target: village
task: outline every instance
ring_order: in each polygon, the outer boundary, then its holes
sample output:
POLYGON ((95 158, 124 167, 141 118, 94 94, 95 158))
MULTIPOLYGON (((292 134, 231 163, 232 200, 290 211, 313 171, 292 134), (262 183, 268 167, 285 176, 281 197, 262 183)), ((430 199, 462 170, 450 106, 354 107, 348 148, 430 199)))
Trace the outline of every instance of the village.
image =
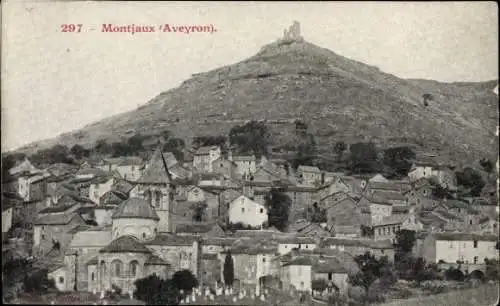
MULTIPOLYGON (((184 304, 315 304, 344 305, 360 296, 364 300, 372 290, 385 292, 400 282, 452 279, 463 285, 473 280, 482 283, 498 280, 498 242, 499 210, 494 189, 487 185, 478 197, 461 198, 456 195, 457 183, 453 169, 424 154, 418 155, 405 178, 388 179, 379 173, 357 175, 326 171, 312 165, 299 165, 295 168, 284 159, 271 155, 235 154, 230 143, 225 151, 217 144, 184 150, 182 160, 158 145, 148 160, 135 156, 104 158, 85 158, 80 165, 58 163, 39 169, 26 158, 7 170, 12 180, 3 183, 2 208, 3 260, 24 260, 31 268, 42 270, 57 292, 83 295, 87 303, 113 304, 111 296, 118 294, 133 303, 142 302, 137 281, 154 278, 159 282, 172 279, 189 284, 167 301, 184 304), (364 263, 368 262, 400 271, 398 281, 395 272, 366 271, 364 263), (377 282, 389 280, 385 289, 372 289, 377 282), (447 196, 438 195, 435 190, 447 190, 447 196), (413 270, 419 261, 421 273, 413 270)), ((13 298, 23 296, 27 281, 12 292, 13 298)), ((395 299, 411 297, 411 290, 405 293, 395 299)))

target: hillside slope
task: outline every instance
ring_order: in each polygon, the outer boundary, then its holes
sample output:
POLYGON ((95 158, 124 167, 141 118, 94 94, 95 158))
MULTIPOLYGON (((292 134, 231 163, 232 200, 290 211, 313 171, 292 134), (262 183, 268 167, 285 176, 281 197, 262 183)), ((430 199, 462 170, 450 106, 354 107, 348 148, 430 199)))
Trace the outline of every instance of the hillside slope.
POLYGON ((32 144, 20 151, 31 151, 60 143, 71 146, 75 144, 92 145, 99 139, 115 141, 123 137, 130 137, 133 133, 154 134, 167 129, 179 136, 188 138, 198 135, 217 135, 228 133, 233 125, 242 123, 246 120, 268 120, 276 143, 286 143, 293 132, 293 121, 299 117, 308 124, 311 132, 318 136, 318 143, 324 151, 330 150, 334 141, 343 140, 349 143, 371 140, 386 146, 409 143, 427 151, 434 151, 457 161, 495 155, 498 150, 498 139, 494 134, 498 120, 498 96, 491 91, 498 85, 497 81, 478 83, 442 83, 425 80, 405 80, 383 72, 376 68, 341 56, 331 51, 301 40, 281 40, 265 46, 255 55, 238 63, 194 75, 178 87, 162 93, 136 110, 118 115, 91 124, 78 131, 64 134, 57 138, 32 144), (434 98, 426 108, 423 104, 421 96, 425 93, 432 94, 434 98))

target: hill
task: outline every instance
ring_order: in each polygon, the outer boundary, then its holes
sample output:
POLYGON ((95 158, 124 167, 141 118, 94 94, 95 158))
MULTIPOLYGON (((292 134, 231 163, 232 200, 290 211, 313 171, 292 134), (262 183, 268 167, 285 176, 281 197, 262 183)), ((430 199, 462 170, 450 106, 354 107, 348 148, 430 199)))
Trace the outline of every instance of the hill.
POLYGON ((432 151, 456 161, 476 160, 480 157, 496 158, 498 150, 498 139, 494 134, 498 120, 498 96, 492 91, 498 85, 498 80, 476 83, 443 83, 427 80, 406 80, 381 71, 377 68, 343 57, 330 50, 319 47, 297 36, 284 38, 263 47, 256 55, 237 63, 194 75, 178 87, 162 93, 135 110, 107 118, 84 127, 80 130, 63 134, 56 138, 35 143, 18 150, 22 152, 30 152, 56 144, 93 146, 98 139, 113 141, 139 133, 147 135, 158 134, 164 130, 170 130, 176 135, 187 139, 200 135, 218 135, 228 133, 232 126, 251 120, 266 120, 270 127, 274 143, 281 146, 292 140, 295 119, 299 118, 308 124, 310 132, 316 135, 318 144, 323 152, 330 152, 334 142, 340 140, 350 143, 372 140, 384 147, 403 144, 415 145, 419 150, 432 151), (424 106, 422 97, 425 93, 433 96, 428 106, 424 106))

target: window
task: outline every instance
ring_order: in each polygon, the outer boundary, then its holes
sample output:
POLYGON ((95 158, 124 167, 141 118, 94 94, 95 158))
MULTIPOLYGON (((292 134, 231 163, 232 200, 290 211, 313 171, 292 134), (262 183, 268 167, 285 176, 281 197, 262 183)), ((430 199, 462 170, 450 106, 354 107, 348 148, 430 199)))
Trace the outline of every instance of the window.
POLYGON ((306 249, 308 249, 308 245, 306 245, 306 249))
POLYGON ((157 229, 155 227, 154 232, 156 236, 157 233, 157 229))
POLYGON ((245 212, 245 208, 241 208, 241 212, 244 213, 245 212))
POLYGON ((478 256, 474 256, 474 264, 477 264, 478 262, 478 256))
POLYGON ((379 236, 382 235, 381 229, 379 228, 378 230, 378 234, 379 236))
POLYGON ((473 220, 470 220, 469 223, 471 226, 473 224, 473 220))
POLYGON ((453 241, 450 241, 449 246, 449 248, 453 248, 453 241))
POLYGON ((62 283, 60 284, 64 283, 64 277, 59 277, 59 283, 62 283))
POLYGON ((264 211, 264 209, 262 207, 260 210, 260 213, 263 213, 264 211))
POLYGON ((160 206, 162 195, 160 191, 156 191, 155 194, 155 207, 157 208, 161 207, 160 206))
POLYGON ((120 277, 122 273, 123 267, 123 263, 119 260, 113 260, 113 261, 111 264, 112 269, 111 270, 111 276, 114 277, 120 277))
POLYGON ((137 275, 139 263, 138 262, 134 260, 135 261, 130 262, 129 268, 130 274, 131 277, 135 278, 137 275))
POLYGON ((41 236, 42 241, 43 240, 45 240, 45 235, 43 233, 41 236))
POLYGON ((396 228, 394 225, 392 228, 392 232, 395 233, 396 232, 396 228))
POLYGON ((95 279, 95 274, 93 271, 91 275, 91 280, 94 281, 95 279))
POLYGON ((474 243, 474 248, 477 248, 478 246, 478 241, 476 240, 474 240, 473 245, 474 243))
POLYGON ((146 237, 146 233, 143 233, 142 236, 144 240, 146 237))
POLYGON ((266 261, 266 258, 264 256, 262 260, 265 264, 266 261))

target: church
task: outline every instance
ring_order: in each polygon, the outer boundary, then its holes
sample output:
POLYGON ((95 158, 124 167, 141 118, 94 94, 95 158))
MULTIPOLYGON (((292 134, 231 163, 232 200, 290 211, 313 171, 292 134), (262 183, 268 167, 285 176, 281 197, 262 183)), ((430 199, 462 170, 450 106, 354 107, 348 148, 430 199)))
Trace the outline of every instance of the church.
POLYGON ((199 266, 199 260, 201 249, 199 238, 195 236, 180 237, 172 233, 171 212, 175 189, 175 185, 162 153, 158 148, 154 154, 148 166, 130 193, 130 198, 124 201, 111 212, 110 222, 76 232, 73 237, 64 255, 64 260, 49 270, 49 277, 55 280, 57 288, 62 291, 69 291, 73 290, 95 292, 104 292, 118 287, 125 293, 132 293, 134 289, 134 281, 155 274, 163 278, 168 278, 178 270, 188 269, 198 278, 199 266))

